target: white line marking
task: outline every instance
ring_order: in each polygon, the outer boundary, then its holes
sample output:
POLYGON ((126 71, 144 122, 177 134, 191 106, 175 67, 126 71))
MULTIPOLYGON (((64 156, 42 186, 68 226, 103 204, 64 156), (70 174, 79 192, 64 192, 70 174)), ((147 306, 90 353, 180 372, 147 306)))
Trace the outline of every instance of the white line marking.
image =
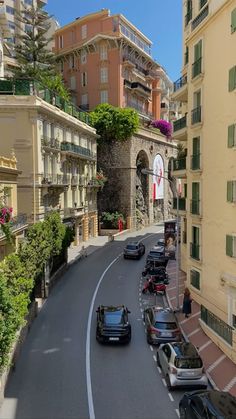
POLYGON ((212 340, 208 340, 206 343, 201 346, 198 350, 199 352, 206 348, 208 346, 214 342, 212 340))
POLYGON ((153 355, 153 358, 156 363, 156 357, 157 356, 153 355))
POLYGON ((167 386, 165 378, 162 378, 162 381, 165 387, 167 387, 167 386))
MULTIPOLYGON (((174 300, 175 298, 176 300, 176 296, 169 298, 170 301, 174 300)), ((179 297, 182 297, 183 295, 184 294, 179 294, 179 297)))
POLYGON ((180 418, 179 409, 175 409, 176 413, 178 417, 179 418, 180 418))
POLYGON ((196 313, 192 315, 190 315, 192 316, 181 321, 180 324, 183 324, 189 321, 191 317, 192 319, 193 318, 197 316, 199 317, 200 315, 200 311, 196 313))
POLYGON ((153 351, 153 347, 154 346, 150 345, 150 350, 153 351))
POLYGON ((168 393, 168 395, 171 401, 173 402, 174 401, 173 397, 171 393, 168 393))
POLYGON ((207 370, 208 374, 210 372, 223 361, 226 357, 226 355, 224 354, 218 358, 207 370))
POLYGON ((88 318, 87 328, 86 341, 86 375, 87 395, 88 399, 89 415, 89 419, 95 419, 94 407, 93 400, 92 390, 91 377, 90 356, 90 341, 91 329, 92 315, 93 313, 95 300, 98 292, 99 287, 105 275, 110 268, 119 258, 122 254, 119 254, 108 266, 103 273, 100 278, 95 289, 91 302, 90 307, 88 318))
POLYGON ((192 331, 192 332, 188 334, 188 337, 190 337, 197 333, 197 332, 201 331, 201 328, 196 328, 196 329, 192 331))
POLYGON ((140 311, 143 312, 143 308, 140 308, 140 311))
POLYGON ((143 324, 145 327, 145 322, 143 320, 143 324))
POLYGON ((158 371, 161 375, 161 368, 158 366, 157 367, 158 371))
MULTIPOLYGON (((176 286, 169 288, 168 286, 168 291, 175 290, 176 288, 176 286)), ((179 288, 182 287, 186 286, 183 284, 179 284, 179 288)))
POLYGON ((236 382, 236 377, 234 377, 223 390, 224 391, 228 391, 233 387, 236 382))

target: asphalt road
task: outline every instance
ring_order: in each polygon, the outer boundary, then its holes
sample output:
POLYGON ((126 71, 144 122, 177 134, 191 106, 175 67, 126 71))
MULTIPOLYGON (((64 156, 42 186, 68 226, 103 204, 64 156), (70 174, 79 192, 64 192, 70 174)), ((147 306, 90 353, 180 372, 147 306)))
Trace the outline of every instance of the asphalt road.
MULTIPOLYGON (((11 375, 0 414, 0 419, 151 419, 176 419, 178 415, 178 402, 184 391, 168 392, 161 373, 155 362, 155 348, 147 344, 142 317, 142 310, 148 304, 156 302, 152 296, 142 296, 140 291, 142 270, 145 260, 145 255, 140 261, 124 260, 121 255, 125 240, 121 239, 108 244, 71 267, 56 286, 33 324, 18 361, 15 372, 11 375), (132 339, 130 345, 120 346, 109 346, 98 344, 95 338, 96 318, 96 309, 99 304, 125 304, 131 312, 130 319, 132 326, 132 339)), ((154 244, 159 236, 141 233, 138 238, 144 240, 147 250, 154 244)), ((163 304, 162 298, 158 297, 157 304, 163 304)))

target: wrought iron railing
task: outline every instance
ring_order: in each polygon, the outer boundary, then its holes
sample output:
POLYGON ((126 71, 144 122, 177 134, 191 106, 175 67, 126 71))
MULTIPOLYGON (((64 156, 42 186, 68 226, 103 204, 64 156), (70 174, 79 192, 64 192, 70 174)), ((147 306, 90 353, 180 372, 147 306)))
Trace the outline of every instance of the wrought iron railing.
POLYGON ((67 142, 62 142, 61 145, 61 151, 66 151, 78 154, 82 156, 84 156, 92 158, 96 158, 96 154, 94 153, 89 149, 73 143, 67 142))
POLYGON ((41 143, 43 147, 47 147, 49 148, 56 149, 60 150, 60 141, 56 139, 47 137, 45 136, 44 135, 41 139, 41 143))
MULTIPOLYGON (((186 198, 182 197, 180 197, 179 200, 179 210, 181 211, 185 211, 186 209, 186 198)), ((173 209, 177 209, 177 198, 173 198, 173 209)))
POLYGON ((192 30, 194 30, 207 16, 209 12, 209 8, 208 5, 203 9, 202 9, 200 13, 198 15, 192 22, 192 30))
POLYGON ((192 170, 196 170, 200 169, 200 153, 196 153, 198 154, 193 154, 191 157, 191 168, 192 170))
MULTIPOLYGON (((23 213, 21 214, 16 215, 18 216, 13 217, 9 223, 11 232, 13 234, 18 230, 22 228, 27 226, 28 225, 28 221, 27 214, 23 213)), ((4 232, 0 229, 0 236, 1 238, 5 236, 4 232)))
POLYGON ((41 183, 45 185, 50 185, 54 186, 59 185, 57 186, 64 185, 69 185, 70 181, 70 176, 66 174, 53 174, 45 173, 41 176, 42 178, 41 183))
POLYGON ((186 157, 181 157, 183 158, 174 159, 173 162, 173 170, 176 171, 181 170, 185 170, 186 168, 186 157))
POLYGON ((173 128, 174 132, 175 132, 186 127, 187 119, 187 115, 185 115, 185 116, 173 122, 173 128))
POLYGON ((201 122, 201 106, 198 106, 198 107, 192 110, 191 113, 191 120, 192 124, 195 124, 201 122))
POLYGON ((174 83, 174 92, 175 92, 181 88, 185 85, 187 84, 187 75, 184 75, 175 82, 174 83))
POLYGON ((195 61, 192 65, 192 78, 194 78, 198 75, 202 73, 202 57, 199 58, 199 59, 195 61))
POLYGON ((232 345, 233 341, 233 328, 222 320, 217 316, 210 311, 205 307, 201 304, 201 320, 216 333, 229 344, 232 345))
POLYGON ((192 199, 191 202, 190 209, 191 213, 195 215, 199 215, 200 213, 200 200, 198 199, 192 199))

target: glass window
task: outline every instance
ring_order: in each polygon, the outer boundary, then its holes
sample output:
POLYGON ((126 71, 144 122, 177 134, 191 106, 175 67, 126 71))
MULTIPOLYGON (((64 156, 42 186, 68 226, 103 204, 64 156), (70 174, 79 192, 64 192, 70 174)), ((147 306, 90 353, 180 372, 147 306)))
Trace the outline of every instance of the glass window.
POLYGON ((108 103, 108 91, 106 90, 102 90, 100 93, 100 102, 103 103, 108 103))
POLYGON ((104 44, 100 46, 100 59, 103 60, 107 60, 108 56, 107 45, 104 44))
POLYGON ((87 85, 87 72, 83 72, 82 74, 81 72, 81 84, 83 87, 87 85))
POLYGON ((10 7, 11 6, 6 6, 6 12, 12 15, 16 14, 15 13, 15 12, 14 8, 10 7))
POLYGON ((81 29, 81 33, 82 39, 85 39, 87 36, 87 25, 82 25, 81 29))
POLYGON ((122 323, 122 313, 118 312, 116 313, 105 313, 104 316, 104 322, 107 324, 112 324, 114 325, 122 323))
POLYGON ((162 330, 174 330, 178 328, 176 323, 174 322, 170 323, 160 322, 155 322, 155 328, 162 330))
POLYGON ((88 103, 88 94, 83 94, 81 97, 81 104, 83 105, 87 105, 88 103))
POLYGON ((71 69, 75 67, 75 59, 74 55, 71 55, 69 58, 69 68, 71 68, 71 69))
POLYGON ((174 363, 177 368, 184 369, 189 369, 202 368, 203 364, 201 359, 200 357, 198 358, 175 358, 175 362, 174 363))
POLYGON ((102 67, 100 70, 100 79, 101 83, 107 83, 108 81, 108 71, 107 67, 102 67))
POLYGON ((130 250, 134 250, 138 249, 138 246, 136 245, 127 245, 127 247, 126 248, 130 250))
POLYGON ((81 64, 86 64, 87 62, 87 53, 84 49, 83 51, 82 49, 80 58, 81 60, 81 64))
POLYGON ((59 37, 59 48, 63 48, 63 37, 61 34, 59 37))
POLYGON ((70 81, 70 86, 72 90, 76 90, 76 77, 75 76, 71 76, 70 81))

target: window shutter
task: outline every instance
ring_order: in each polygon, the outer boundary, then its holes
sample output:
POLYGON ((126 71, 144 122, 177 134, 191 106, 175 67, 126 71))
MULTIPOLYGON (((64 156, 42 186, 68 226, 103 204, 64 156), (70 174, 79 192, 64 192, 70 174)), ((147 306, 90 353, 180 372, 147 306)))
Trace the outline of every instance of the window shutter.
POLYGON ((235 124, 228 126, 228 147, 230 148, 234 146, 234 142, 235 130, 235 124))
POLYGON ((227 181, 227 201, 229 202, 233 202, 233 181, 227 181))
POLYGON ((193 138, 193 155, 198 155, 200 152, 200 137, 197 137, 193 138))
POLYGON ((226 255, 230 256, 231 258, 233 255, 233 236, 227 235, 226 236, 226 255))
POLYGON ((229 70, 229 91, 233 91, 235 89, 236 85, 236 66, 235 66, 229 70))
POLYGON ((236 9, 234 9, 231 14, 231 33, 232 33, 236 31, 236 9))

